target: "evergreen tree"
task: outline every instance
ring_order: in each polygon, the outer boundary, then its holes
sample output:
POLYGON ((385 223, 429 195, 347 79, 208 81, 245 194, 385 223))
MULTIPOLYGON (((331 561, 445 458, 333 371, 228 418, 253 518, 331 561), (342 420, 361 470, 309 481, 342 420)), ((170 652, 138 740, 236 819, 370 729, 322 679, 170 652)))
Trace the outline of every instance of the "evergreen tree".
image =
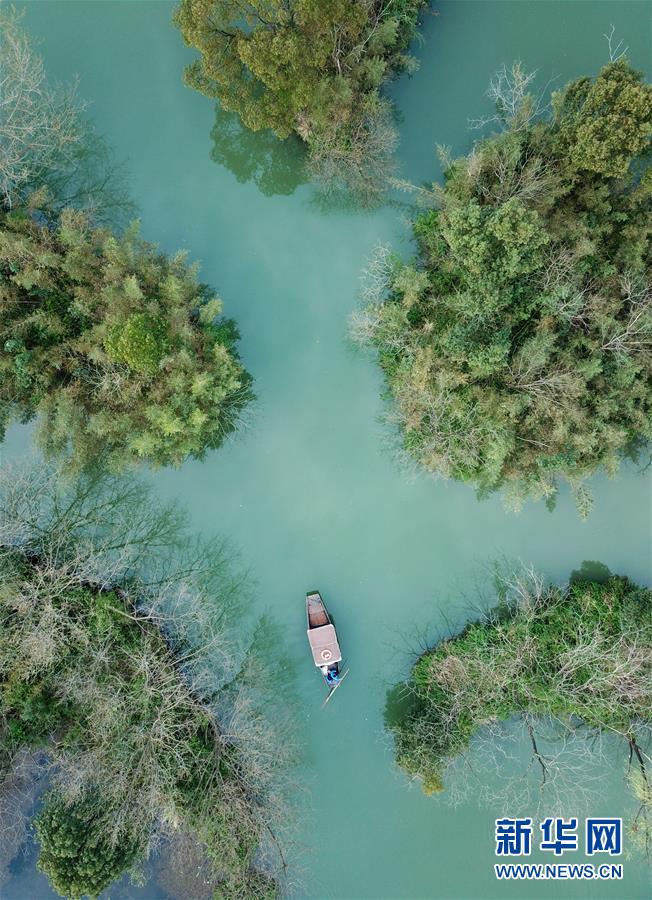
POLYGON ((250 378, 236 357, 235 346, 238 335, 233 322, 220 318, 222 305, 180 253, 170 258, 139 238, 136 224, 121 236, 91 226, 83 214, 65 210, 55 228, 45 227, 23 211, 3 215, 0 221, 0 417, 0 430, 12 419, 26 421, 39 414, 38 440, 48 455, 68 454, 68 468, 78 471, 102 461, 114 472, 141 460, 157 465, 178 465, 188 457, 201 458, 207 449, 218 447, 235 426, 240 411, 250 398, 250 378))
POLYGON ((53 792, 46 797, 45 805, 35 821, 36 834, 40 845, 38 866, 47 876, 54 889, 63 896, 69 898, 96 897, 113 881, 133 865, 142 853, 142 848, 137 841, 125 837, 118 845, 107 840, 105 824, 98 816, 98 803, 96 798, 84 798, 74 803, 66 802, 60 794, 53 792))

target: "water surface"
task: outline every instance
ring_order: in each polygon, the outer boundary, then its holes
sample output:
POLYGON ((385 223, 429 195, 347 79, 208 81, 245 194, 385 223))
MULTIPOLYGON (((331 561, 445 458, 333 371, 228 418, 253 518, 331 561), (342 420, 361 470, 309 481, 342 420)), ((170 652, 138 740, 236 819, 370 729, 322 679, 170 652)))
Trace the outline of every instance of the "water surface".
MULTIPOLYGON (((172 4, 157 2, 27 2, 26 26, 45 41, 42 48, 50 73, 64 80, 77 74, 98 126, 128 166, 145 236, 169 251, 185 246, 202 264, 202 277, 217 288, 241 327, 243 361, 254 376, 258 400, 247 431, 205 461, 154 476, 160 496, 184 500, 197 530, 230 534, 256 579, 260 602, 283 627, 297 671, 298 718, 304 758, 292 882, 296 896, 340 898, 648 897, 650 873, 643 863, 627 862, 622 883, 498 885, 493 876, 493 818, 511 810, 482 808, 470 799, 454 809, 440 799, 426 797, 393 768, 391 747, 382 732, 386 688, 407 673, 413 636, 428 623, 463 622, 469 610, 460 588, 478 576, 487 561, 502 555, 532 563, 553 579, 563 580, 585 559, 600 560, 614 570, 650 584, 650 480, 628 466, 616 480, 594 479, 595 509, 588 522, 581 523, 566 492, 554 513, 532 504, 517 517, 505 512, 498 497, 479 503, 469 487, 420 478, 411 480, 395 466, 381 421, 380 379, 373 360, 350 347, 345 338, 347 317, 355 306, 361 267, 376 244, 389 240, 409 254, 409 232, 402 209, 390 206, 374 214, 318 211, 298 173, 292 147, 278 156, 263 140, 258 161, 246 158, 257 149, 247 143, 214 163, 214 105, 181 84, 182 67, 192 56, 170 24, 172 4), (318 586, 335 614, 351 674, 328 708, 321 712, 322 688, 309 657, 304 630, 304 593, 318 586)), ((420 182, 438 177, 434 146, 442 143, 463 154, 471 144, 467 119, 488 112, 484 90, 493 71, 516 58, 562 85, 568 78, 597 71, 608 55, 603 34, 613 25, 628 46, 631 63, 650 72, 650 5, 646 2, 480 2, 441 2, 424 18, 423 43, 415 45, 421 71, 391 87, 402 118, 399 156, 404 177, 420 182)), ((622 777, 624 760, 617 756, 604 769, 604 783, 593 813, 618 815, 629 808, 622 777)), ((21 861, 3 895, 9 898, 51 896, 31 857, 21 861)), ((5 459, 22 451, 25 432, 15 428, 5 446, 5 459)), ((161 897, 160 889, 120 887, 111 896, 161 897)), ((565 814, 575 814, 571 796, 565 814)))

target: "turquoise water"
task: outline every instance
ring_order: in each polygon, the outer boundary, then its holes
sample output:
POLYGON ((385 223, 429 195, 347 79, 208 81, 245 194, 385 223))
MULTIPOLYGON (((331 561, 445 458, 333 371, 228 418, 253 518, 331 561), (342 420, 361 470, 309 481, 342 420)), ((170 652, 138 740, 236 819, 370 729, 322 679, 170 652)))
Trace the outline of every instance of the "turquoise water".
MULTIPOLYGON (((297 896, 338 898, 649 897, 650 873, 642 862, 626 861, 623 883, 499 885, 493 875, 493 819, 510 809, 480 807, 471 799, 452 809, 443 799, 428 798, 393 767, 391 748, 382 730, 386 689, 406 673, 417 633, 445 622, 462 623, 470 610, 462 593, 497 555, 532 563, 552 579, 564 580, 584 559, 599 560, 643 583, 651 583, 651 479, 627 466, 616 480, 594 479, 595 512, 582 524, 565 493, 553 513, 532 505, 516 516, 505 512, 498 497, 479 503, 468 487, 420 478, 411 481, 394 463, 381 417, 380 379, 373 361, 347 344, 345 323, 355 304, 363 263, 377 243, 391 240, 407 254, 411 248, 404 210, 393 205, 375 213, 323 213, 311 203, 310 186, 294 187, 292 150, 284 160, 278 195, 266 196, 253 181, 242 181, 244 160, 235 173, 211 160, 214 104, 183 86, 180 72, 191 55, 170 23, 172 4, 156 2, 27 2, 26 26, 44 41, 42 49, 49 71, 62 80, 77 74, 95 120, 128 168, 145 235, 169 251, 186 246, 202 264, 202 277, 217 288, 242 331, 242 356, 254 377, 258 399, 245 432, 205 461, 154 476, 160 495, 183 500, 198 531, 229 534, 255 578, 259 602, 282 626, 297 673, 297 714, 303 759, 290 890, 297 896), (322 687, 309 658, 304 629, 304 593, 318 586, 333 611, 352 674, 325 711, 321 711, 322 687)), ((402 118, 399 155, 403 176, 417 182, 437 178, 436 143, 465 153, 473 137, 466 120, 489 109, 484 93, 490 74, 516 57, 562 85, 569 77, 595 72, 607 57, 605 34, 613 22, 635 65, 650 71, 650 5, 646 2, 457 2, 437 3, 438 16, 425 15, 420 72, 391 87, 402 118)), ((605 765, 600 795, 589 813, 621 815, 628 807, 623 781, 624 758, 613 752, 605 765)), ((8 898, 50 896, 27 859, 3 890, 8 898)), ((4 447, 5 460, 25 447, 25 429, 14 429, 4 447)), ((161 897, 159 888, 120 888, 111 896, 161 897)), ((565 815, 574 814, 574 798, 569 796, 565 815)))

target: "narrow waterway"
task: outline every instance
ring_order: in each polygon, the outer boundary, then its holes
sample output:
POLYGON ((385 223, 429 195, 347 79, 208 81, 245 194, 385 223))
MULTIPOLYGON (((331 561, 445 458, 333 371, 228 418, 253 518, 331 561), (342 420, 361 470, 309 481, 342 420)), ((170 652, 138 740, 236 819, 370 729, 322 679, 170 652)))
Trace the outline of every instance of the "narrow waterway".
MULTIPOLYGON (((347 316, 355 308, 361 268, 377 243, 390 241, 409 253, 407 212, 396 204, 373 214, 319 210, 307 185, 291 191, 293 159, 286 160, 277 180, 268 172, 266 194, 243 176, 250 163, 244 151, 231 170, 211 160, 214 105, 181 84, 182 67, 192 56, 171 24, 172 3, 50 0, 26 4, 26 27, 40 39, 48 70, 62 81, 79 74, 81 94, 92 101, 91 114, 128 169, 144 235, 169 251, 185 246, 202 264, 202 277, 219 291, 242 331, 242 356, 254 379, 258 399, 245 432, 205 460, 154 476, 161 496, 182 499, 198 532, 229 534, 256 580, 259 603, 282 626, 297 675, 295 689, 305 791, 297 800, 296 848, 292 852, 292 892, 310 898, 479 898, 524 896, 524 885, 497 883, 493 872, 493 819, 511 810, 481 807, 471 798, 452 808, 444 797, 428 798, 393 767, 392 750, 382 729, 386 688, 407 672, 410 651, 424 627, 464 621, 469 612, 464 592, 499 555, 533 564, 552 579, 564 580, 584 559, 597 560, 646 584, 651 582, 651 480, 627 465, 616 480, 594 480, 595 508, 588 522, 581 523, 566 492, 553 513, 531 504, 518 516, 505 512, 498 497, 479 503, 469 487, 407 476, 395 465, 381 418, 380 379, 373 360, 352 348, 346 340, 347 316), (321 712, 322 688, 308 654, 304 628, 304 593, 318 586, 335 616, 351 674, 330 705, 321 712)), ((401 175, 416 182, 438 178, 435 144, 466 153, 473 138, 467 120, 489 110, 484 92, 492 72, 517 58, 560 86, 571 77, 595 73, 609 56, 604 35, 614 25, 635 66, 650 71, 650 4, 646 1, 444 0, 424 17, 423 42, 414 46, 421 70, 391 87, 401 115, 401 175)), ((650 872, 643 862, 624 860, 624 882, 528 884, 527 897, 641 898, 650 896, 650 872)), ((623 779, 625 757, 614 752, 605 762, 599 795, 589 813, 621 815, 630 808, 623 779)), ((52 896, 30 857, 16 863, 14 879, 0 889, 7 898, 52 896)), ((13 429, 3 450, 4 461, 23 452, 27 430, 13 429)), ((110 896, 163 897, 159 888, 120 886, 110 896)), ((576 814, 572 795, 563 813, 576 814)))

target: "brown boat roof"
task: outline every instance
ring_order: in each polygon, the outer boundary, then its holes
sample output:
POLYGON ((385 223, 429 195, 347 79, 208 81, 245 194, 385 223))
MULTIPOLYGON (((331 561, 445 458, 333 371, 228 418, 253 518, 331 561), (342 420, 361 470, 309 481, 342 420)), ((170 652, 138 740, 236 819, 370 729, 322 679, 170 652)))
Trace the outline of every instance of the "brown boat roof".
POLYGON ((317 667, 328 666, 340 661, 342 658, 334 626, 331 623, 320 627, 308 629, 307 633, 312 652, 314 662, 317 667))

